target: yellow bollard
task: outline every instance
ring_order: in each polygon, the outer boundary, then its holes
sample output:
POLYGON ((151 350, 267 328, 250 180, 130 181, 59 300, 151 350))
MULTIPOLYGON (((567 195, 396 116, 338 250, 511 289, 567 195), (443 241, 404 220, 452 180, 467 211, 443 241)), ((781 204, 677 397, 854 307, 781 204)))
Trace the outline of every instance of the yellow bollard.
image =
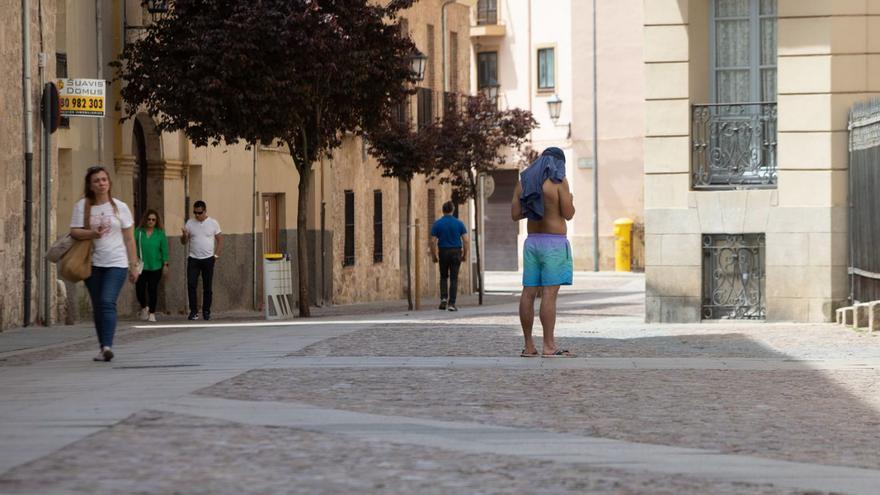
POLYGON ((615 241, 614 240, 615 250, 615 271, 620 272, 631 272, 631 256, 632 230, 633 220, 629 218, 620 218, 614 221, 614 226, 613 230, 615 241))

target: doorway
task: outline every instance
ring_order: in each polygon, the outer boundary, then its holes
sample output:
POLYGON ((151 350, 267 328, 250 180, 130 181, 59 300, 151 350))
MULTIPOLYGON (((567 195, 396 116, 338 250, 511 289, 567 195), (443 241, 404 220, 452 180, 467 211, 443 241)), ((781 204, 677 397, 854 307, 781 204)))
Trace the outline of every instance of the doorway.
POLYGON ((485 271, 518 271, 518 254, 517 250, 518 224, 511 220, 511 199, 518 180, 518 170, 495 170, 491 173, 495 184, 493 193, 485 201, 484 225, 485 231, 484 247, 485 257, 485 271))

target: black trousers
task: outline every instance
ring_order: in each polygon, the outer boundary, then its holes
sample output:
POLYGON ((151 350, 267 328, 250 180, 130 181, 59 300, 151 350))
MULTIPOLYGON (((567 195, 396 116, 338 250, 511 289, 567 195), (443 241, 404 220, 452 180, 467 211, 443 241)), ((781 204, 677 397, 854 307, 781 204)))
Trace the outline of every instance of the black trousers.
POLYGON ((212 295, 212 282, 215 258, 198 259, 190 257, 187 260, 187 281, 189 308, 190 313, 196 313, 198 308, 197 294, 198 278, 201 274, 203 289, 202 314, 211 313, 212 295))
POLYGON ((141 307, 149 307, 149 313, 156 313, 158 287, 162 276, 162 269, 157 270, 143 270, 136 283, 136 295, 141 307))
POLYGON ((439 248, 439 255, 440 283, 440 296, 441 300, 447 300, 449 304, 454 305, 456 301, 459 269, 460 269, 462 248, 439 248))

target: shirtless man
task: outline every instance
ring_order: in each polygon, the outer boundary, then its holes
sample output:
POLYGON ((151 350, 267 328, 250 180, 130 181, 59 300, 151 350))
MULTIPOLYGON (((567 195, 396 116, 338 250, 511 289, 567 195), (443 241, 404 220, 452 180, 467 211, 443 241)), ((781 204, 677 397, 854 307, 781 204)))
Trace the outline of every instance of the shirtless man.
MULTIPOLYGON (((566 236, 567 229, 565 221, 572 219, 575 213, 573 198, 566 178, 557 183, 547 178, 542 185, 544 211, 542 220, 529 220, 527 226, 528 236, 524 244, 523 261, 524 265, 523 288, 519 308, 519 314, 524 337, 523 357, 535 357, 539 355, 532 338, 532 331, 534 316, 534 301, 540 290, 541 301, 539 314, 543 329, 543 348, 540 355, 544 357, 575 357, 568 351, 557 347, 554 338, 557 295, 561 285, 572 285, 573 272, 571 248, 566 236)), ((518 221, 526 217, 520 199, 522 192, 522 183, 518 183, 515 189, 511 206, 512 220, 518 221)))

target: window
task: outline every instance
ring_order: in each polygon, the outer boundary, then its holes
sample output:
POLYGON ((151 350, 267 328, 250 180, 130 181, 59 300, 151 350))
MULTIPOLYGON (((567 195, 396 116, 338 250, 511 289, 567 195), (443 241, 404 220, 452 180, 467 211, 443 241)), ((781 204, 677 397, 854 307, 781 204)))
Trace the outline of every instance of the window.
POLYGON ((555 48, 543 48, 538 50, 538 91, 551 90, 555 88, 555 48))
POLYGON ((776 102, 776 96, 776 57, 777 38, 776 17, 777 13, 776 0, 713 0, 711 12, 712 69, 711 76, 713 102, 721 103, 776 102))
POLYGON ((396 104, 394 106, 392 110, 393 114, 393 117, 397 123, 403 126, 410 126, 410 103, 409 96, 404 96, 402 100, 396 104))
POLYGON ((436 220, 437 217, 436 212, 436 196, 434 187, 433 188, 428 189, 427 205, 428 221, 428 228, 430 228, 436 220))
MULTIPOLYGON (((58 52, 56 55, 56 75, 58 79, 64 79, 68 77, 68 65, 67 54, 58 52)), ((70 128, 70 121, 68 117, 61 117, 59 125, 60 128, 70 128)))
POLYGON ((418 125, 419 129, 431 124, 433 121, 433 91, 429 88, 418 88, 417 99, 418 97, 418 125))
POLYGON ((354 192, 351 190, 344 190, 344 212, 345 220, 344 243, 344 255, 343 266, 353 266, 355 263, 355 239, 354 200, 354 192))
POLYGON ((498 56, 497 52, 478 52, 477 79, 478 89, 481 89, 486 86, 497 84, 497 60, 498 56))
POLYGON ((477 7, 477 25, 497 24, 497 0, 479 0, 477 7))
POLYGON ((373 227, 374 240, 373 249, 373 261, 376 263, 383 261, 383 241, 382 218, 382 194, 381 190, 374 190, 374 204, 373 227))

